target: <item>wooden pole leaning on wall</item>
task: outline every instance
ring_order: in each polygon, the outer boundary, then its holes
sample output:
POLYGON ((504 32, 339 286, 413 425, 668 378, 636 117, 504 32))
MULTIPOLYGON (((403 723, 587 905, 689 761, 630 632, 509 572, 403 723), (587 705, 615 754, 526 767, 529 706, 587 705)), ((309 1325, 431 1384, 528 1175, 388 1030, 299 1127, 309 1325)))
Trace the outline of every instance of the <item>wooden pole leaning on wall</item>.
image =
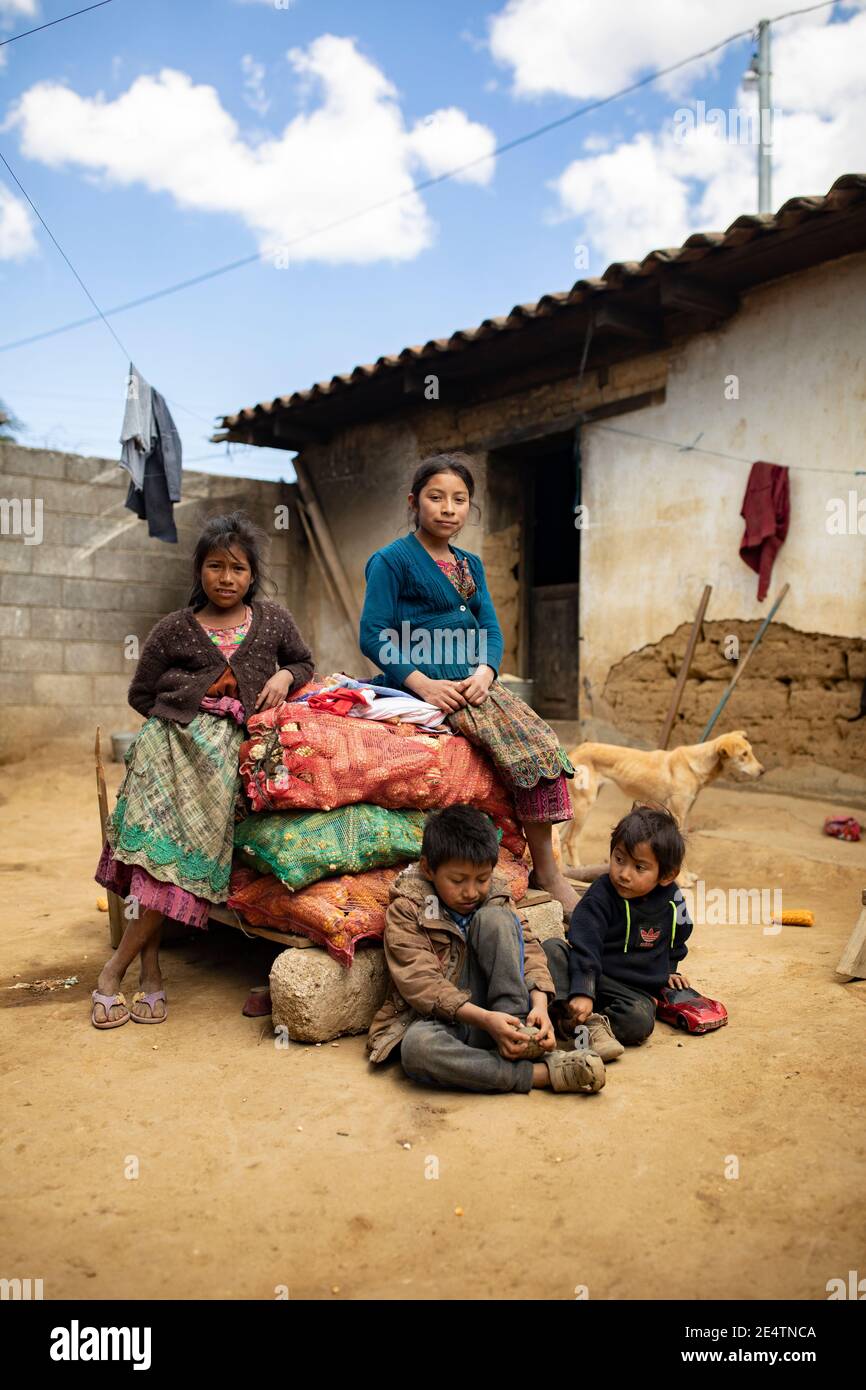
MULTIPOLYGON (((344 611, 351 631, 357 635, 360 623, 360 610, 334 543, 328 524, 316 497, 305 465, 299 454, 294 461, 298 487, 306 512, 306 516, 314 531, 323 562, 327 569, 344 611)), ((361 657, 371 673, 375 668, 365 658, 361 657)))
MULTIPOLYGON (((97 725, 95 743, 96 778, 100 821, 103 845, 105 844, 108 819, 108 810, 107 791, 101 755, 101 728, 97 725)), ((114 950, 119 944, 124 932, 123 907, 121 897, 106 889, 107 895, 111 946, 114 950)))
POLYGON ((697 643, 699 638, 712 589, 711 585, 706 585, 696 613, 683 661, 672 697, 670 706, 661 733, 658 747, 662 750, 666 750, 682 697, 697 643))
POLYGON ((724 694, 718 704, 701 736, 699 742, 706 741, 752 656, 759 645, 768 627, 790 588, 789 584, 785 583, 767 615, 761 624, 744 658, 738 664, 734 674, 724 694))

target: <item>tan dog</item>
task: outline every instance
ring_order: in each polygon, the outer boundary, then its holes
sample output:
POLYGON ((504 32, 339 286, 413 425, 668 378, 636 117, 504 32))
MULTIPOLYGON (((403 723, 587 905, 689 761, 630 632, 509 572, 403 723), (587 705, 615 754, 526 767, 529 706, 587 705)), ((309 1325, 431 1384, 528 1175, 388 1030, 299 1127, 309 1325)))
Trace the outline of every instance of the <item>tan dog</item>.
POLYGON ((578 864, 578 843, 582 827, 604 781, 611 781, 636 800, 660 802, 670 810, 683 830, 694 801, 702 788, 728 770, 747 778, 758 778, 764 771, 743 731, 735 731, 700 744, 683 746, 667 751, 643 751, 614 745, 586 742, 572 749, 568 755, 575 768, 575 776, 567 781, 575 818, 561 825, 561 845, 564 859, 571 864, 578 864))

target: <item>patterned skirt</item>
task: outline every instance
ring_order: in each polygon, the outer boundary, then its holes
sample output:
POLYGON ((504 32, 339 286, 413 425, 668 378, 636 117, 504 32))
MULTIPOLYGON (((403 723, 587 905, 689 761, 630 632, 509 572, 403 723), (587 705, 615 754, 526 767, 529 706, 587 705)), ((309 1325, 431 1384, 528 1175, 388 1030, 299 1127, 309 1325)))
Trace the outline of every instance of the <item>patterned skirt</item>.
POLYGON ((95 876, 97 882, 125 897, 132 893, 140 910, 154 908, 190 925, 206 927, 209 905, 227 901, 232 863, 234 826, 240 788, 238 761, 244 729, 231 719, 199 712, 187 726, 152 715, 141 728, 125 757, 126 770, 106 832, 106 840, 95 876))
POLYGON ((447 717, 448 726, 487 753, 514 794, 518 815, 522 821, 565 821, 573 816, 565 779, 574 776, 574 768, 554 732, 536 712, 496 678, 490 686, 486 700, 480 705, 467 705, 447 717))

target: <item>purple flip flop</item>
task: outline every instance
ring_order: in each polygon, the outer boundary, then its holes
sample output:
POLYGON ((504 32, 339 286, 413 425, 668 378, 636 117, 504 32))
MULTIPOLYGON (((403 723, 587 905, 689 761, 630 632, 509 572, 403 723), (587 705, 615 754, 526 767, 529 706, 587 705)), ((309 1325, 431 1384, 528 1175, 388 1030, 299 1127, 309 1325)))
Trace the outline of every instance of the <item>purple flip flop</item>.
POLYGON ((143 1024, 161 1024, 167 1020, 167 1011, 166 998, 164 990, 159 990, 150 993, 136 992, 133 997, 132 1004, 143 1002, 147 1004, 151 1011, 151 1017, 142 1017, 131 1012, 130 1016, 133 1022, 143 1024), (153 1008, 156 1001, 162 1001, 166 1007, 162 1017, 153 1017, 153 1008))
POLYGON ((112 1007, 119 1005, 126 1008, 125 996, 121 992, 111 996, 104 995, 93 989, 91 996, 92 1000, 91 1021, 94 1027, 101 1030, 113 1029, 125 1025, 131 1017, 128 1007, 124 1016, 118 1019, 111 1020, 108 1013, 112 1007), (95 1014, 95 1008, 97 1004, 101 1004, 105 1011, 105 1020, 97 1021, 95 1014))

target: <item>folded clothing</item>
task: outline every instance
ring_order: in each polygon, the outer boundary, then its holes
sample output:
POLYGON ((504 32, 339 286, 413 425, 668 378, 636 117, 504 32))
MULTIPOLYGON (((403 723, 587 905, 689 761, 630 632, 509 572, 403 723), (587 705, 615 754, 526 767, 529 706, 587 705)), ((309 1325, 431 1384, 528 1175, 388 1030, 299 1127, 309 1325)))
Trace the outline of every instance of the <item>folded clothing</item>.
POLYGON ((236 826, 234 842, 245 863, 263 873, 272 873, 289 889, 298 890, 328 875, 339 873, 357 873, 418 858, 423 833, 424 815, 421 811, 392 810, 361 803, 326 812, 310 811, 251 815, 236 826))
POLYGON ((375 695, 362 689, 336 688, 332 690, 321 690, 310 695, 307 699, 308 707, 342 716, 346 716, 353 712, 356 707, 361 706, 361 712, 375 702, 375 695))
POLYGON ((503 834, 503 844, 520 856, 526 844, 516 819, 513 800, 488 757, 461 735, 443 737, 401 724, 382 724, 332 715, 294 702, 287 702, 249 718, 250 737, 240 748, 240 773, 253 811, 316 809, 326 810, 361 802, 396 810, 428 810, 458 803, 469 804, 489 814, 503 834))
MULTIPOLYGON (((228 906, 238 911, 249 925, 302 934, 324 947, 332 957, 347 967, 351 965, 357 943, 362 939, 382 939, 391 885, 406 864, 325 878, 297 892, 291 892, 272 874, 261 875, 241 864, 233 869, 228 906)), ((517 902, 525 895, 528 881, 529 866, 506 850, 500 850, 498 868, 508 883, 512 898, 517 902)))
POLYGON ((393 720, 418 725, 428 729, 441 728, 443 733, 451 733, 445 724, 447 713, 433 705, 395 688, 379 687, 336 672, 318 690, 301 692, 297 697, 300 701, 309 703, 311 707, 353 717, 377 720, 393 720))

